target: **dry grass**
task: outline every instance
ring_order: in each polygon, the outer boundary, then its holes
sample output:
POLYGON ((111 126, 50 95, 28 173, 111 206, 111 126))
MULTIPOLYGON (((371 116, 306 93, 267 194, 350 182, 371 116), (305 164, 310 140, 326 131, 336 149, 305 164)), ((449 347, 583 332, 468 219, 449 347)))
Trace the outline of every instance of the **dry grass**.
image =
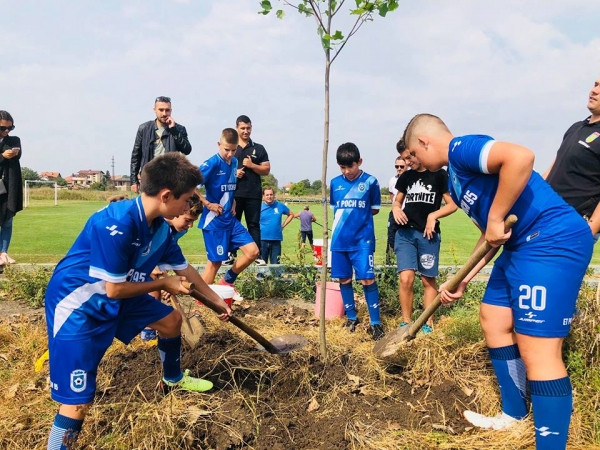
MULTIPOLYGON (((492 432, 453 430, 451 418, 468 407, 490 415, 499 411, 498 393, 484 346, 480 341, 465 345, 445 335, 443 330, 456 325, 450 317, 438 323, 436 334, 418 338, 403 349, 402 368, 383 365, 374 358, 372 341, 360 331, 352 335, 337 321, 328 322, 329 359, 324 363, 318 357, 318 328, 301 323, 286 323, 259 314, 244 318, 268 338, 291 333, 304 334, 311 342, 305 349, 286 355, 272 355, 251 351, 248 337, 232 326, 220 324, 212 315, 204 315, 208 329, 227 334, 227 345, 211 340, 191 355, 187 351, 183 358, 186 365, 219 381, 214 394, 190 395, 178 392, 163 396, 151 388, 158 380, 159 365, 154 350, 136 340, 132 345, 114 344, 108 352, 98 378, 98 398, 87 419, 79 443, 82 448, 109 449, 267 448, 255 445, 252 435, 285 434, 295 448, 322 448, 316 445, 308 447, 292 430, 303 419, 296 417, 300 410, 318 424, 342 414, 346 420, 323 432, 339 435, 339 448, 366 449, 528 449, 534 446, 533 424, 528 419, 507 432, 492 432), (387 402, 406 412, 408 422, 402 423, 393 418, 378 422, 367 420, 370 410, 387 402), (466 400, 447 404, 439 394, 444 386, 459 386, 466 400), (223 442, 228 439, 229 447, 210 446, 206 442, 223 442), (365 407, 356 409, 356 397, 365 407), (135 383, 128 384, 135 370, 135 383), (285 403, 276 401, 285 397, 285 403)), ((46 348, 45 324, 24 319, 15 323, 0 325, 0 407, 4 413, 0 419, 0 448, 45 449, 48 432, 57 408, 48 395, 46 366, 39 375, 33 372, 33 364, 46 348)), ((584 384, 575 386, 575 406, 568 449, 600 448, 591 443, 598 433, 598 392, 582 391, 584 384)), ((588 340, 574 331, 572 345, 580 345, 583 352, 597 352, 597 344, 590 343, 590 330, 585 328, 588 340)), ((594 317, 579 317, 584 322, 597 326, 600 311, 593 309, 594 317)))

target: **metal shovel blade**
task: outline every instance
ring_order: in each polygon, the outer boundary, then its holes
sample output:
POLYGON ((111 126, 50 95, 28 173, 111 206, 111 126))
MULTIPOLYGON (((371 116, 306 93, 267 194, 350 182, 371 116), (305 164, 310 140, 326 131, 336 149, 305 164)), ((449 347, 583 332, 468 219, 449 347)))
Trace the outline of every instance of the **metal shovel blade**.
MULTIPOLYGON (((276 353, 280 354, 289 353, 300 349, 304 347, 308 344, 308 340, 303 336, 295 334, 290 334, 286 335, 280 336, 274 338, 269 341, 276 350, 276 353)), ((264 351, 268 351, 261 345, 257 345, 257 348, 264 351)))

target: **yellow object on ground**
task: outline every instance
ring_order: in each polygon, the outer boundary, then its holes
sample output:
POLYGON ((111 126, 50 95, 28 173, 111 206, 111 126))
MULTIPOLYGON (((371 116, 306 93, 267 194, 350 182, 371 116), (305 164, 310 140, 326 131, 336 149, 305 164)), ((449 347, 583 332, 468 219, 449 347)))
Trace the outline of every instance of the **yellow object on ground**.
POLYGON ((36 373, 40 372, 42 370, 44 362, 48 360, 49 358, 49 352, 47 349, 40 358, 35 362, 34 369, 36 373))

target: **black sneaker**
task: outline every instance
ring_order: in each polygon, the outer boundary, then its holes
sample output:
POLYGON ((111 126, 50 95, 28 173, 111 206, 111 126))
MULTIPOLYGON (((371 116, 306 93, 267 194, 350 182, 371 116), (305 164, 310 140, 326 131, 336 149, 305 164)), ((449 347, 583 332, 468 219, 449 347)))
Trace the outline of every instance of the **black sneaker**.
POLYGON ((360 322, 358 319, 353 319, 355 320, 349 319, 344 323, 343 327, 346 328, 348 328, 350 332, 354 332, 357 326, 360 322))
POLYGON ((382 325, 380 324, 375 324, 377 325, 372 325, 370 326, 368 331, 372 338, 372 339, 376 341, 384 337, 385 335, 384 329, 382 325))
POLYGON ((230 253, 228 255, 228 259, 222 262, 222 265, 225 266, 231 266, 233 265, 235 261, 235 257, 230 253))

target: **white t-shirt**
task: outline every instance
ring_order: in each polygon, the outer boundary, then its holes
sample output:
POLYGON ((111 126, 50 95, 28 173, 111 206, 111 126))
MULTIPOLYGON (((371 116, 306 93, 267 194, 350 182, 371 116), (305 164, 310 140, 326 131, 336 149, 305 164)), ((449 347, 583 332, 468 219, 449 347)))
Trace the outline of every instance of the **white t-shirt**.
POLYGON ((398 175, 394 175, 390 180, 389 182, 389 186, 388 186, 390 194, 394 194, 393 195, 392 201, 393 203, 398 192, 396 188, 396 183, 398 179, 398 175))

